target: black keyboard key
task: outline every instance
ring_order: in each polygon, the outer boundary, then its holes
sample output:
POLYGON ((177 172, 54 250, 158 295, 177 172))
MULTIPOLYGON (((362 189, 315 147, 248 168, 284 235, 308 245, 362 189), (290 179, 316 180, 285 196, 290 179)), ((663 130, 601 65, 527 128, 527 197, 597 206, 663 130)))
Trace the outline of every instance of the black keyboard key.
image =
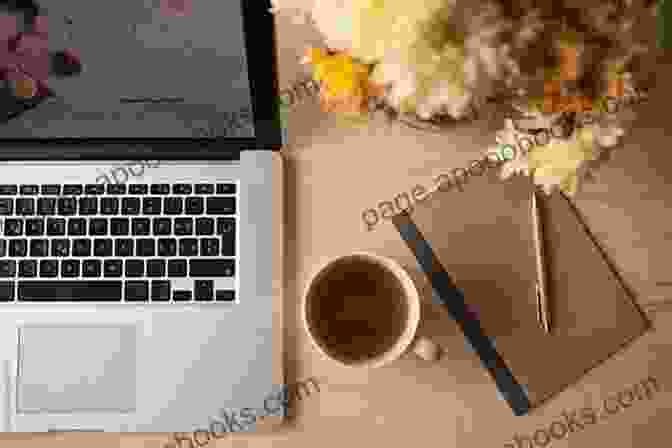
POLYGON ((46 223, 47 235, 50 236, 64 236, 66 232, 66 224, 65 219, 61 218, 48 218, 46 223))
POLYGON ((130 222, 128 218, 112 218, 110 225, 111 235, 116 236, 127 236, 130 231, 130 222))
POLYGON ((9 240, 1 239, 0 240, 0 257, 4 257, 6 256, 7 248, 7 241, 9 240))
POLYGON ((57 277, 59 271, 58 270, 59 265, 57 260, 50 259, 48 260, 41 260, 39 264, 39 270, 40 268, 39 276, 45 278, 50 278, 57 277))
POLYGON ((162 238, 158 240, 158 256, 165 257, 172 257, 177 255, 177 240, 173 238, 162 238))
POLYGON ((150 234, 150 218, 132 218, 132 236, 145 236, 150 234))
POLYGON ((58 215, 67 216, 75 215, 77 207, 77 202, 76 198, 58 198, 58 215))
POLYGON ((130 184, 128 190, 129 194, 141 195, 145 195, 148 194, 149 189, 147 184, 130 184))
POLYGON ((28 240, 24 239, 13 239, 9 241, 9 257, 23 257, 27 256, 28 248, 28 240))
POLYGON ((192 193, 192 185, 190 184, 177 184, 173 185, 173 194, 180 195, 188 195, 192 193))
POLYGON ((219 239, 215 238, 205 238, 200 240, 201 248, 200 256, 205 256, 213 256, 211 257, 219 256, 219 239))
POLYGON ((108 260, 110 259, 104 261, 104 269, 103 269, 105 277, 122 277, 123 262, 120 260, 108 260))
POLYGON ((108 234, 108 220, 104 218, 91 218, 89 225, 89 234, 93 236, 104 236, 108 234))
POLYGON ((144 257, 155 256, 155 239, 136 239, 136 256, 144 257))
POLYGON ((67 223, 68 233, 69 236, 82 236, 86 235, 86 220, 83 218, 70 218, 67 223))
POLYGON ((57 184, 45 184, 41 186, 41 194, 44 195, 56 196, 60 195, 61 190, 61 186, 57 184))
POLYGON ((221 235, 222 256, 235 256, 235 220, 232 218, 217 218, 217 233, 221 235))
POLYGON ((206 204, 207 214, 216 215, 227 215, 236 213, 236 206, 235 197, 228 197, 223 196, 219 197, 208 197, 206 204))
POLYGON ((170 194, 170 185, 166 184, 152 184, 150 190, 151 194, 156 195, 165 195, 170 194))
POLYGON ((0 284, 0 300, 5 302, 14 300, 14 282, 8 281, 2 281, 0 284))
POLYGON ((147 277, 164 277, 166 274, 166 261, 162 259, 154 259, 150 260, 147 260, 147 277))
POLYGON ((234 260, 224 259, 191 259, 189 262, 189 277, 207 277, 211 278, 226 277, 230 277, 234 275, 234 267, 235 263, 234 260))
POLYGON ((107 194, 114 195, 122 195, 126 194, 126 185, 124 184, 107 184, 107 194))
POLYGON ((73 242, 73 249, 72 247, 73 256, 78 257, 87 257, 91 256, 92 244, 90 239, 74 239, 73 242))
POLYGON ((195 193, 198 194, 214 194, 215 190, 215 188, 214 184, 199 184, 195 185, 195 193))
POLYGON ((125 286, 125 300, 130 302, 137 301, 147 301, 149 296, 149 290, 148 281, 126 281, 125 286))
POLYGON ((38 214, 43 216, 46 215, 54 215, 56 212, 57 198, 39 198, 37 203, 38 209, 38 214))
POLYGON ((113 255, 113 239, 95 239, 93 245, 94 252, 94 256, 99 257, 109 257, 113 255))
POLYGON ((83 272, 83 277, 101 277, 101 261, 96 259, 83 260, 83 264, 82 268, 83 272))
POLYGON ((198 215, 204 213, 204 199, 201 197, 187 197, 186 200, 186 214, 191 215, 198 215))
POLYGON ((79 215, 96 215, 98 212, 98 197, 83 197, 79 199, 79 209, 80 207, 79 215))
POLYGON ((27 280, 18 282, 18 300, 23 301, 83 301, 100 302, 121 301, 122 287, 122 282, 110 280, 106 281, 84 281, 70 280, 66 281, 62 280, 54 281, 36 281, 27 280))
POLYGON ((175 226, 174 232, 176 236, 188 236, 193 235, 193 218, 176 218, 174 222, 175 226))
POLYGON ((21 185, 19 189, 20 194, 23 195, 37 195, 39 192, 39 186, 37 185, 21 185))
POLYGON ((164 200, 164 213, 168 215, 177 215, 182 214, 183 210, 183 199, 180 197, 165 197, 164 200))
POLYGON ((66 260, 61 260, 61 276, 68 278, 78 277, 80 274, 80 260, 75 260, 70 259, 66 260))
POLYGON ((140 198, 132 197, 123 197, 122 200, 122 215, 139 215, 141 208, 141 203, 140 198))
POLYGON ((174 259, 168 261, 168 277, 187 277, 187 260, 183 259, 174 259))
POLYGON ((215 295, 216 300, 219 301, 225 301, 229 302, 235 300, 235 291, 233 290, 216 290, 215 295))
POLYGON ((216 193, 219 194, 235 194, 236 192, 236 184, 229 183, 223 184, 224 183, 220 183, 216 185, 216 193))
POLYGON ((45 226, 44 219, 38 218, 36 219, 27 219, 25 223, 26 227, 26 236, 43 236, 45 231, 45 226))
POLYGON ((103 184, 87 184, 85 187, 85 194, 88 195, 101 195, 105 193, 105 185, 103 184))
POLYGON ((152 301, 166 301, 170 300, 170 281, 152 280, 151 285, 151 295, 152 301))
POLYGON ((101 208, 101 214, 106 215, 115 215, 119 213, 119 198, 115 197, 103 197, 100 204, 101 208))
POLYGON ((199 301, 209 301, 213 300, 214 296, 214 282, 211 280, 196 280, 194 289, 195 295, 195 299, 199 301))
POLYGON ((44 257, 48 256, 49 241, 46 239, 30 239, 30 257, 44 257))
POLYGON ((19 263, 19 277, 28 278, 32 278, 37 277, 38 272, 37 271, 37 260, 21 260, 19 263))
POLYGON ((35 215, 35 198, 17 198, 16 201, 16 215, 35 215))
POLYGON ((51 257, 68 257, 70 250, 70 239, 53 239, 51 243, 51 257))
POLYGON ((214 230, 215 220, 212 218, 196 218, 196 234, 200 236, 214 235, 214 230))
POLYGON ((82 185, 68 184, 63 186, 63 195, 66 196, 79 195, 83 194, 84 190, 82 185))
POLYGON ((185 238, 179 240, 179 256, 198 256, 198 240, 194 238, 185 238))
POLYGON ((171 235, 172 226, 172 222, 170 218, 153 218, 153 235, 171 235))
POLYGON ((9 278, 16 276, 16 260, 0 260, 0 277, 9 278))
POLYGON ((125 260, 125 273, 126 277, 144 277, 144 264, 145 264, 143 260, 125 260))
POLYGON ((148 215, 157 215, 161 214, 161 197, 144 197, 143 200, 143 214, 148 215))
POLYGON ((13 199, 9 198, 4 198, 0 199, 0 215, 6 216, 14 214, 13 213, 14 207, 14 203, 13 199))
POLYGON ((174 291, 173 292, 173 301, 179 302, 190 301, 191 301, 192 296, 192 292, 188 290, 176 290, 174 291))
POLYGON ((115 240, 115 257, 128 257, 133 256, 133 250, 134 244, 132 239, 128 238, 121 238, 115 240))
POLYGON ((23 221, 18 219, 9 218, 4 221, 4 236, 21 236, 23 233, 23 221))
POLYGON ((11 185, 4 184, 0 185, 0 195, 15 195, 18 193, 18 189, 17 185, 11 185))

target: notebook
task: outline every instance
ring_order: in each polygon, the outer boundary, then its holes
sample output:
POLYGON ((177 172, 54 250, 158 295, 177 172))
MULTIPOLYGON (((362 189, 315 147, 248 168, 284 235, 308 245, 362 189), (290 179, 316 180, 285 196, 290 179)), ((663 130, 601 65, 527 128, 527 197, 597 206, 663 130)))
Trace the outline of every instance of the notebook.
POLYGON ((463 189, 438 192, 416 206, 412 213, 403 213, 393 218, 393 223, 430 283, 435 295, 459 326, 493 380, 493 401, 500 393, 516 415, 523 415, 579 380, 585 373, 625 347, 649 328, 649 323, 577 214, 570 200, 558 192, 543 198, 540 204, 543 219, 550 302, 553 325, 552 333, 547 335, 538 323, 535 291, 536 273, 531 212, 531 181, 523 176, 506 181, 500 181, 494 171, 479 177, 471 177, 463 189))

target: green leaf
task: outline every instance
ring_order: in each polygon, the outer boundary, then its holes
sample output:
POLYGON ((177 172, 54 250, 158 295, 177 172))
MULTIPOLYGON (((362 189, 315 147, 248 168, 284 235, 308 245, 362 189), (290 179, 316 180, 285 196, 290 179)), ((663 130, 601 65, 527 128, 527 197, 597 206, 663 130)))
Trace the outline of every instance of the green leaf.
POLYGON ((659 47, 665 49, 672 48, 672 0, 660 0, 656 6, 657 12, 657 42, 659 47))
POLYGON ((282 128, 287 128, 288 124, 288 119, 290 108, 290 107, 282 102, 278 96, 277 102, 278 108, 278 117, 282 128))

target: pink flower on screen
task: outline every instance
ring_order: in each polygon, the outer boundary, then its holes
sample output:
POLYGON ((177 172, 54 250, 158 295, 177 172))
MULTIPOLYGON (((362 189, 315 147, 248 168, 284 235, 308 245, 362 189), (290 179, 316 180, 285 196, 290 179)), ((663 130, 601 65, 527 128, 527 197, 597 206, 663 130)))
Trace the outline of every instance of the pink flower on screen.
POLYGON ((41 97, 51 94, 46 83, 50 74, 66 76, 81 72, 81 65, 79 55, 71 49, 67 49, 54 53, 49 51, 47 31, 47 16, 38 16, 34 18, 30 31, 19 32, 17 19, 14 15, 0 14, 0 78, 25 86, 27 77, 35 82, 35 96, 41 97))
POLYGON ((47 39, 45 35, 33 33, 22 34, 17 44, 16 53, 18 62, 22 71, 29 75, 34 79, 41 81, 46 81, 50 71, 50 59, 47 39))
POLYGON ((19 81, 27 77, 31 78, 37 82, 37 95, 42 94, 47 91, 46 83, 50 70, 50 58, 46 33, 46 18, 42 16, 36 17, 33 27, 34 31, 30 32, 19 32, 16 16, 0 15, 0 77, 12 81, 19 81))

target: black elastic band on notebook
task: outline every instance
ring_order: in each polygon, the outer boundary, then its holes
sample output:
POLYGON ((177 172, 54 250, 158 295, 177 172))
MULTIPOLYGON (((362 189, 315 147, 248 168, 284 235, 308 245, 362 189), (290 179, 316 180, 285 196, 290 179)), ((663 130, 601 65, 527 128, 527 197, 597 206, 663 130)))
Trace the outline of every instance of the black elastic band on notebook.
POLYGON ((464 335, 470 343, 480 358, 481 362, 495 382, 498 389, 513 411, 515 415, 524 415, 530 410, 530 402, 523 388, 516 380, 504 361, 495 349, 493 343, 484 333, 477 318, 468 312, 462 291, 455 286, 452 280, 439 261, 432 249, 408 214, 405 212, 395 216, 392 220, 399 233, 415 257, 422 269, 428 277, 435 292, 452 317, 459 325, 464 335))

